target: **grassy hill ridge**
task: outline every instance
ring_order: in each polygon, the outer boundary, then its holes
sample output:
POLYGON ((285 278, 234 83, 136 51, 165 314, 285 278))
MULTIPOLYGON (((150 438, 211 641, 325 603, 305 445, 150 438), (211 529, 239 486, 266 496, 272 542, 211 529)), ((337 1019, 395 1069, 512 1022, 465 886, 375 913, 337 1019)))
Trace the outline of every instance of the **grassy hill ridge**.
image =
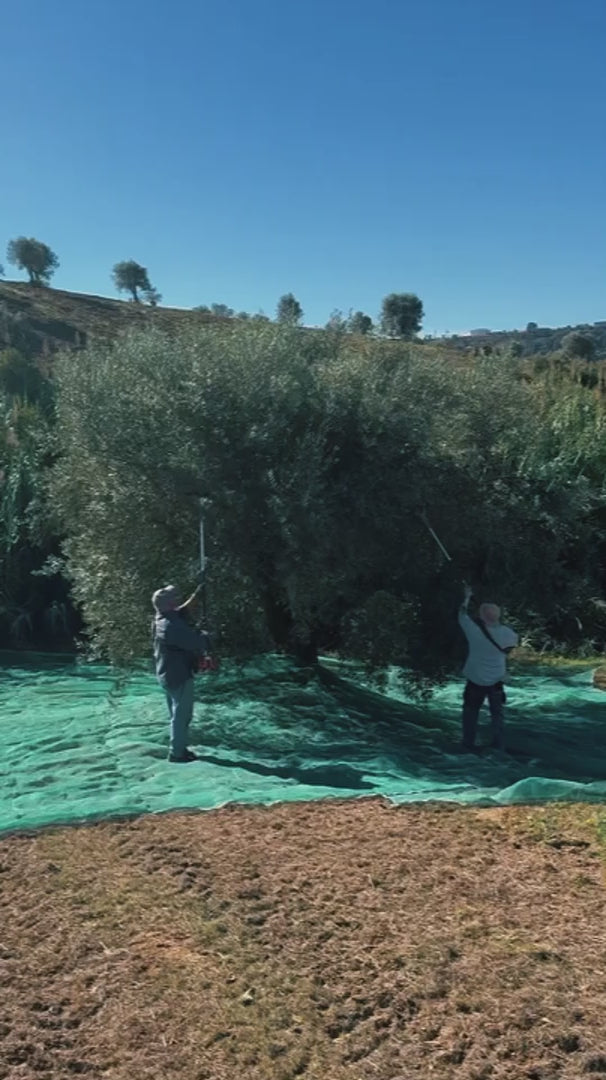
MULTIPOLYGON (((26 282, 0 281, 0 348, 12 345, 30 353, 51 352, 63 347, 84 348, 91 339, 110 341, 123 331, 131 328, 155 325, 170 331, 195 323, 223 323, 223 318, 211 313, 182 308, 154 307, 126 300, 31 285, 26 282)), ((563 338, 574 329, 590 335, 596 346, 596 359, 606 359, 606 322, 589 325, 537 328, 523 331, 494 331, 485 335, 464 336, 454 335, 447 338, 433 339, 432 344, 465 353, 481 351, 505 351, 514 343, 520 346, 522 355, 533 355, 554 352, 561 348, 563 338)))
POLYGON ((82 348, 91 340, 111 340, 119 333, 130 328, 158 325, 168 330, 180 324, 213 320, 217 317, 207 313, 178 308, 154 307, 122 300, 31 285, 26 282, 0 282, 0 341, 4 346, 17 344, 12 338, 16 332, 26 338, 31 351, 53 351, 66 346, 82 348))

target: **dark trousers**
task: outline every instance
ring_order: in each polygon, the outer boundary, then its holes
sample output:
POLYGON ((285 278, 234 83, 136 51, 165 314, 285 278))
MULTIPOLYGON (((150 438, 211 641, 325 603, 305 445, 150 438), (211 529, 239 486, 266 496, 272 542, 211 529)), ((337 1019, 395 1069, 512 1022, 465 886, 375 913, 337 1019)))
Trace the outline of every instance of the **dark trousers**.
POLYGON ((468 680, 464 691, 462 720, 463 734, 463 745, 469 749, 474 748, 480 709, 487 698, 488 700, 492 724, 493 745, 500 749, 504 749, 504 709, 505 695, 502 682, 488 686, 481 686, 468 680))

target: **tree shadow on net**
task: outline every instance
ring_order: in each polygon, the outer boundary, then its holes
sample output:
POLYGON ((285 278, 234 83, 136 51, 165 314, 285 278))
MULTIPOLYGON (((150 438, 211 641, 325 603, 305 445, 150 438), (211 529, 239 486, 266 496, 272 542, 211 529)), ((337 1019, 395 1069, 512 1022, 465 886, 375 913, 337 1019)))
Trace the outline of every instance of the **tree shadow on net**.
MULTIPOLYGON (((566 692, 560 704, 548 697, 543 705, 533 679, 511 691, 507 714, 507 757, 497 757, 488 750, 476 756, 460 753, 460 714, 458 702, 445 705, 434 700, 424 704, 401 701, 352 679, 324 669, 317 679, 318 695, 312 715, 299 709, 300 691, 294 686, 291 706, 286 677, 281 680, 280 728, 288 727, 295 738, 288 751, 273 750, 265 732, 258 751, 264 763, 255 760, 254 724, 239 736, 237 729, 226 730, 205 731, 203 743, 214 746, 219 753, 227 749, 243 755, 243 761, 218 756, 206 758, 213 764, 247 769, 260 775, 271 775, 305 784, 361 791, 380 790, 421 779, 424 786, 505 786, 531 775, 585 782, 606 779, 606 743, 603 737, 606 700, 575 694, 574 681, 559 677, 557 682, 566 692), (304 767, 295 759, 308 759, 304 767)), ((269 704, 271 696, 247 680, 246 690, 250 700, 269 704)), ((482 710, 478 743, 490 741, 490 721, 486 709, 482 710)))
MULTIPOLYGON (((559 685, 564 693, 560 702, 553 701, 553 694, 542 703, 531 674, 526 687, 522 682, 508 690, 506 729, 509 766, 521 770, 521 775, 540 775, 579 781, 606 780, 606 697, 578 692, 575 676, 560 675, 550 680, 550 686, 559 685)), ((432 763, 436 778, 453 770, 453 759, 459 751, 460 727, 460 710, 458 706, 445 708, 432 700, 425 706, 400 702, 372 689, 352 682, 329 672, 330 690, 342 709, 365 717, 365 722, 380 740, 385 754, 408 771, 421 764, 424 772, 432 763)), ((481 712, 478 733, 478 744, 489 742, 491 733, 488 710, 485 706, 481 712)), ((489 756, 478 761, 477 771, 486 781, 486 769, 490 762, 489 756)), ((472 780, 474 772, 473 764, 465 758, 465 773, 472 780)))
POLYGON ((267 765, 243 759, 239 760, 197 753, 198 760, 221 767, 242 769, 260 776, 275 777, 286 780, 293 780, 303 785, 352 790, 375 791, 375 785, 365 779, 360 771, 347 765, 329 763, 315 767, 301 767, 294 765, 267 765))

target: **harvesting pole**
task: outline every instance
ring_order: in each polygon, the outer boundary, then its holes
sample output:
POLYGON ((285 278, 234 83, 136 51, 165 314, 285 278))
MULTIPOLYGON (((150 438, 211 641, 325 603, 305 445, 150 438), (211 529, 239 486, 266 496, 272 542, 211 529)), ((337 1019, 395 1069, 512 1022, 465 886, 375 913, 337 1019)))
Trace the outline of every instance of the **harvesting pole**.
POLYGON ((452 562, 451 557, 429 522, 425 513, 423 512, 419 512, 419 516, 422 521, 446 559, 450 562, 452 562))

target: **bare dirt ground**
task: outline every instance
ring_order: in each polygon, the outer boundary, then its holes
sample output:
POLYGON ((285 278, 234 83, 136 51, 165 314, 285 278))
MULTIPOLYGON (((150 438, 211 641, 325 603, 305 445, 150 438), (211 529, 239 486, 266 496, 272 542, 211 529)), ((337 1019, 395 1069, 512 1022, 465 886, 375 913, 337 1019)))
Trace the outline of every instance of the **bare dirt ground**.
POLYGON ((76 1076, 117 1080, 295 1080, 446 1080, 579 1080, 606 1075, 606 934, 603 866, 606 810, 586 807, 487 811, 416 806, 396 809, 377 799, 177 814, 0 838, 0 1077, 15 1080, 72 1080, 76 1076))

